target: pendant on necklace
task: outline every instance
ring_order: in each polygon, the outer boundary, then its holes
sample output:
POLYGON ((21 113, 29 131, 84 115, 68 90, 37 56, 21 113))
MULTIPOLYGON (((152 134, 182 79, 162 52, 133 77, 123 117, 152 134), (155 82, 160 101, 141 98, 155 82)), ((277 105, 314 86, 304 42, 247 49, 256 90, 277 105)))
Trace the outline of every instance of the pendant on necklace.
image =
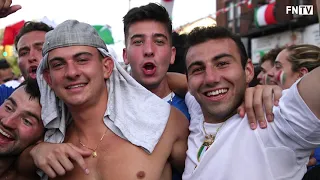
POLYGON ((92 154, 93 159, 94 158, 97 157, 97 152, 95 150, 92 154))
POLYGON ((214 136, 210 134, 211 135, 207 135, 206 134, 205 139, 203 143, 204 146, 208 146, 208 147, 212 145, 215 139, 215 136, 214 136))

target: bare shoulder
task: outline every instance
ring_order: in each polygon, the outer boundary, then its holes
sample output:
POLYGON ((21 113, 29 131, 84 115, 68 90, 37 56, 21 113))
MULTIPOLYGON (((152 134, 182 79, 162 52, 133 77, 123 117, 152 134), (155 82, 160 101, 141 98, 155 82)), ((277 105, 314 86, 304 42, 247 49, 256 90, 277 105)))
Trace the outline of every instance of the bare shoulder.
POLYGON ((172 106, 171 105, 170 117, 169 115, 168 123, 166 129, 170 130, 170 134, 179 139, 183 137, 188 136, 189 132, 189 122, 188 120, 182 112, 176 108, 172 106))

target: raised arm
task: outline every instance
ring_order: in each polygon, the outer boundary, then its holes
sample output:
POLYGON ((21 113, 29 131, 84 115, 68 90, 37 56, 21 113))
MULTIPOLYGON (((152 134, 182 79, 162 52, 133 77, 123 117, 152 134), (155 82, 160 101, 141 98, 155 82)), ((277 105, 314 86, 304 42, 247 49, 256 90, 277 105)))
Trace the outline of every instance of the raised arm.
POLYGON ((297 86, 298 88, 299 93, 304 101, 312 112, 315 114, 318 119, 320 119, 320 67, 318 67, 312 71, 303 77, 303 78, 299 83, 297 86))
POLYGON ((188 91, 188 86, 187 82, 186 75, 179 73, 168 72, 166 76, 167 76, 167 80, 169 85, 169 87, 173 92, 177 94, 181 97, 185 97, 185 96, 188 91))

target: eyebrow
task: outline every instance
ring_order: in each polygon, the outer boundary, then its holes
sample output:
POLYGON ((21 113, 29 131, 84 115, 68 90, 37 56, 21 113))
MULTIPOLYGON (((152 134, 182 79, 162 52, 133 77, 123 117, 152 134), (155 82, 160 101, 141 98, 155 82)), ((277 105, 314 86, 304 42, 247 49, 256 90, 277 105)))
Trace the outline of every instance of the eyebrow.
MULTIPOLYGON (((41 122, 40 118, 36 115, 33 113, 29 111, 23 111, 24 113, 35 118, 38 122, 41 122)), ((11 102, 13 105, 13 106, 17 107, 17 104, 15 100, 11 97, 10 96, 7 100, 11 102)))
MULTIPOLYGON (((142 38, 146 36, 143 34, 135 34, 133 35, 132 35, 130 39, 133 40, 131 39, 138 38, 142 38)), ((151 36, 156 37, 162 37, 166 39, 167 40, 168 40, 167 36, 161 33, 156 33, 151 36)))
MULTIPOLYGON (((18 52, 22 50, 29 50, 30 48, 26 45, 18 49, 18 52)), ((36 42, 31 45, 35 46, 43 46, 44 42, 36 42)))
POLYGON ((36 115, 33 113, 29 111, 23 111, 28 115, 33 117, 39 122, 37 123, 41 122, 40 118, 36 115))
MULTIPOLYGON (((93 56, 93 54, 89 52, 81 52, 74 54, 72 57, 73 59, 77 58, 82 55, 86 55, 93 56)), ((59 57, 53 57, 53 58, 48 60, 49 64, 52 60, 53 61, 55 60, 62 61, 66 59, 62 57, 57 56, 59 57)))
POLYGON ((200 61, 194 61, 196 62, 192 62, 187 68, 187 72, 188 71, 194 66, 202 66, 204 63, 200 61))
POLYGON ((133 35, 132 35, 130 39, 133 40, 131 39, 138 38, 142 38, 146 35, 140 34, 135 34, 133 35))
MULTIPOLYGON (((230 54, 224 53, 220 53, 222 54, 219 54, 212 58, 213 61, 217 61, 222 58, 225 57, 231 57, 233 59, 235 58, 230 54)), ((204 63, 200 61, 196 61, 194 62, 193 62, 188 66, 187 71, 189 71, 189 69, 193 66, 200 66, 204 64, 204 63)))
POLYGON ((11 97, 7 98, 8 101, 12 101, 11 102, 15 107, 17 107, 17 104, 15 100, 11 97))
POLYGON ((36 42, 32 45, 35 46, 43 46, 44 42, 36 42))
POLYGON ((162 37, 166 39, 167 40, 168 40, 167 36, 161 33, 156 33, 152 36, 157 37, 162 37))

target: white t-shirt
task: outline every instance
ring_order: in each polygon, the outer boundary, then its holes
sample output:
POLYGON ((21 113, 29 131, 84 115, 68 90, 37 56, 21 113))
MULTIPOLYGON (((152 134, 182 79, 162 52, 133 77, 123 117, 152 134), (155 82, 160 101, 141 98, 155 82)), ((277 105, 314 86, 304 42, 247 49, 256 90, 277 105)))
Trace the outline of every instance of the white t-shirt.
MULTIPOLYGON (((242 119, 239 115, 235 115, 227 120, 220 129, 214 142, 201 158, 199 163, 197 159, 197 153, 204 140, 203 123, 204 119, 199 106, 193 96, 187 93, 186 102, 191 116, 190 133, 188 140, 188 145, 187 158, 185 164, 185 170, 183 174, 183 180, 207 180, 211 179, 218 180, 271 180, 276 179, 297 180, 301 180, 306 171, 306 165, 312 150, 316 148, 320 143, 320 120, 315 116, 302 99, 297 88, 297 82, 289 89, 284 91, 278 107, 273 107, 274 117, 274 122, 268 123, 267 129, 261 129, 251 130, 246 116, 242 119)), ((214 134, 221 124, 213 124, 205 123, 205 128, 208 133, 214 134)))

